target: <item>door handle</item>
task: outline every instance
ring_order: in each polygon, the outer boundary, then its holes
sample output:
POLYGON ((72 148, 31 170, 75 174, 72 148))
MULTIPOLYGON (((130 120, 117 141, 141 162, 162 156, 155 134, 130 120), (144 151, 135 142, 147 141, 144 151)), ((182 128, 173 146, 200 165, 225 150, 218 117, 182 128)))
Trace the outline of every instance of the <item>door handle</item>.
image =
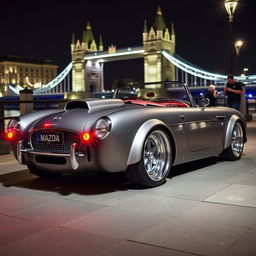
POLYGON ((226 118, 226 116, 223 116, 219 115, 221 116, 216 116, 216 119, 221 120, 227 119, 226 118))

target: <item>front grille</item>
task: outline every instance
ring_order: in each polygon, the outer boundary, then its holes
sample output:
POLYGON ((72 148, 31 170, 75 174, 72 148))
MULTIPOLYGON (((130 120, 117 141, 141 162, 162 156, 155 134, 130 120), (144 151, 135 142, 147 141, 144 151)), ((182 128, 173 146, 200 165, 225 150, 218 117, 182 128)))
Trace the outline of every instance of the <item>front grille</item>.
POLYGON ((42 131, 37 131, 31 134, 31 144, 34 151, 43 152, 55 153, 68 154, 70 153, 70 150, 71 144, 76 143, 77 147, 79 147, 80 140, 80 136, 77 134, 68 131, 60 130, 40 130, 42 131), (57 144, 49 142, 40 142, 38 138, 39 138, 41 133, 50 133, 48 134, 56 133, 63 134, 62 140, 62 144, 57 144))

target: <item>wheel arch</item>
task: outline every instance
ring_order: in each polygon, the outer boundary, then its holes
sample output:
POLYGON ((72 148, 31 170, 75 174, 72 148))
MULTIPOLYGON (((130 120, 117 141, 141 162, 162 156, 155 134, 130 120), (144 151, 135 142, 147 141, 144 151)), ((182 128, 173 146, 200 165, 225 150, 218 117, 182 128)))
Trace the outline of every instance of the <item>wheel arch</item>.
POLYGON ((226 131, 225 138, 224 149, 228 148, 229 147, 231 143, 232 133, 235 123, 238 122, 241 124, 243 130, 244 136, 245 134, 244 138, 244 142, 246 142, 246 128, 243 122, 240 118, 240 117, 236 115, 232 115, 229 120, 226 131))
POLYGON ((156 119, 151 119, 142 124, 138 130, 134 138, 130 149, 128 158, 127 162, 127 166, 134 164, 140 161, 141 159, 141 154, 146 136, 151 130, 159 128, 165 131, 167 134, 170 140, 172 156, 172 162, 174 162, 175 154, 175 143, 173 135, 171 131, 165 123, 160 120, 156 119))

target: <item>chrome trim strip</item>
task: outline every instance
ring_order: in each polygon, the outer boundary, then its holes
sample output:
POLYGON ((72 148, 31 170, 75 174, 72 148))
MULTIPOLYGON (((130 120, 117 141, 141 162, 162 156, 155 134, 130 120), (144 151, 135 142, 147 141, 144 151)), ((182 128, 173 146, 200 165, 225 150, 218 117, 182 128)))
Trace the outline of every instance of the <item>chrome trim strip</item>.
POLYGON ((53 153, 45 152, 38 152, 30 150, 25 150, 27 149, 23 150, 22 151, 22 152, 31 154, 40 155, 55 156, 70 157, 70 154, 53 153))

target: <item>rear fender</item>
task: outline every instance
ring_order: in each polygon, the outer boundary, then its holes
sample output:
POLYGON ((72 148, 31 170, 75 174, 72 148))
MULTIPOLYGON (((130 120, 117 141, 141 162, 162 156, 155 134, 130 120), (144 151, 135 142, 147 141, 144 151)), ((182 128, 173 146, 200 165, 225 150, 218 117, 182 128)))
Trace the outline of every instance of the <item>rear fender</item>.
POLYGON ((127 162, 127 166, 134 164, 140 161, 141 159, 141 154, 143 147, 145 139, 147 135, 150 130, 157 126, 163 126, 169 130, 169 129, 166 124, 165 124, 161 121, 157 119, 151 119, 142 124, 140 128, 138 130, 135 136, 131 146, 127 162))

